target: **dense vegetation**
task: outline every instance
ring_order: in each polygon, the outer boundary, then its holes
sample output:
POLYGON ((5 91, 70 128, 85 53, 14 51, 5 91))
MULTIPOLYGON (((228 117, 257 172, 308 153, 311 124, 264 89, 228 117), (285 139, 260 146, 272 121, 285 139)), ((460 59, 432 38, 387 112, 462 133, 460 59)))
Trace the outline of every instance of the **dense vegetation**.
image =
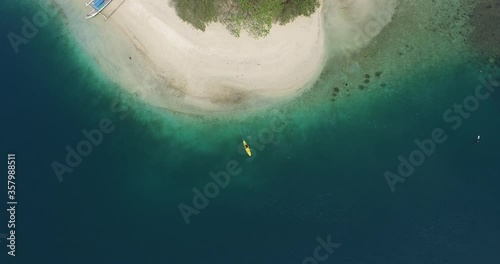
POLYGON ((204 31, 209 23, 218 21, 225 24, 234 35, 239 36, 241 30, 246 30, 252 35, 258 37, 265 36, 269 33, 273 23, 285 24, 292 21, 299 15, 310 16, 319 6, 319 0, 171 0, 180 18, 197 28, 204 31))

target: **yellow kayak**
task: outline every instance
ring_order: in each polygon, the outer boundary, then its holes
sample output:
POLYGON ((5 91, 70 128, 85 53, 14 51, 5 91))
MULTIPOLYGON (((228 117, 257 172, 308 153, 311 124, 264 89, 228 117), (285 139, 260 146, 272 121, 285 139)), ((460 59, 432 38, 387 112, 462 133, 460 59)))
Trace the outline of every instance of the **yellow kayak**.
POLYGON ((249 156, 253 155, 251 154, 251 150, 249 146, 246 142, 247 141, 243 140, 243 145, 248 155, 249 156))

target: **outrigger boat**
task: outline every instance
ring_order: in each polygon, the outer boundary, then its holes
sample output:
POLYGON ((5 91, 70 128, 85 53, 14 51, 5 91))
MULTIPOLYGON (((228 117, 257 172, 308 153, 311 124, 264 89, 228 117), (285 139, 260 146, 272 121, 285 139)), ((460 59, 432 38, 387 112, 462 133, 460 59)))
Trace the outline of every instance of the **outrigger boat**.
POLYGON ((247 144, 245 140, 243 140, 243 145, 247 154, 249 155, 247 156, 251 156, 252 155, 251 150, 248 144, 247 144))
POLYGON ((93 8, 93 9, 86 17, 86 19, 92 18, 94 17, 102 11, 105 7, 109 5, 112 0, 93 0, 88 3, 86 3, 86 6, 89 6, 93 8))

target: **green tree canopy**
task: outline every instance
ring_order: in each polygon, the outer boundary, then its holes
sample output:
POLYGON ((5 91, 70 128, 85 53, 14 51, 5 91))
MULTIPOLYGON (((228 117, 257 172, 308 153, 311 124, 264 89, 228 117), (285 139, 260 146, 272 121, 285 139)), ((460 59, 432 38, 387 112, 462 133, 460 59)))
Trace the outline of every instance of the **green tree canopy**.
POLYGON ((299 16, 311 16, 320 5, 319 0, 171 0, 180 18, 191 24, 196 28, 204 31, 209 23, 218 21, 226 25, 234 35, 239 36, 241 30, 245 30, 255 37, 259 37, 266 36, 270 31, 273 23, 279 23, 283 25, 292 21, 299 16))

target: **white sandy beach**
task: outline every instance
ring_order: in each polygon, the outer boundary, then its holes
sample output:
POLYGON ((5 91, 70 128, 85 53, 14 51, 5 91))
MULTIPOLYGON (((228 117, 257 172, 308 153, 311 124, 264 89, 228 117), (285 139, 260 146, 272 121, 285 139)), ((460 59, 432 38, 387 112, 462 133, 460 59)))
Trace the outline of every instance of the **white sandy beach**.
MULTIPOLYGON (((84 21, 68 23, 80 42, 95 59, 104 72, 127 89, 154 105, 182 112, 223 112, 270 106, 273 102, 297 96, 313 85, 321 72, 327 59, 339 52, 354 51, 365 46, 378 32, 363 35, 364 27, 380 11, 394 13, 394 0, 328 0, 310 17, 298 17, 295 21, 284 26, 275 25, 268 37, 256 39, 243 32, 239 38, 232 36, 223 24, 215 23, 208 26, 205 32, 197 30, 177 16, 174 8, 169 6, 168 0, 114 0, 104 13, 112 16, 106 21, 101 17, 84 21), (334 48, 324 46, 337 43, 334 48), (329 38, 326 42, 325 30, 329 38)), ((80 11, 82 20, 88 10, 78 6, 72 17, 80 11)), ((380 22, 380 29, 385 26, 387 22, 380 22)))

